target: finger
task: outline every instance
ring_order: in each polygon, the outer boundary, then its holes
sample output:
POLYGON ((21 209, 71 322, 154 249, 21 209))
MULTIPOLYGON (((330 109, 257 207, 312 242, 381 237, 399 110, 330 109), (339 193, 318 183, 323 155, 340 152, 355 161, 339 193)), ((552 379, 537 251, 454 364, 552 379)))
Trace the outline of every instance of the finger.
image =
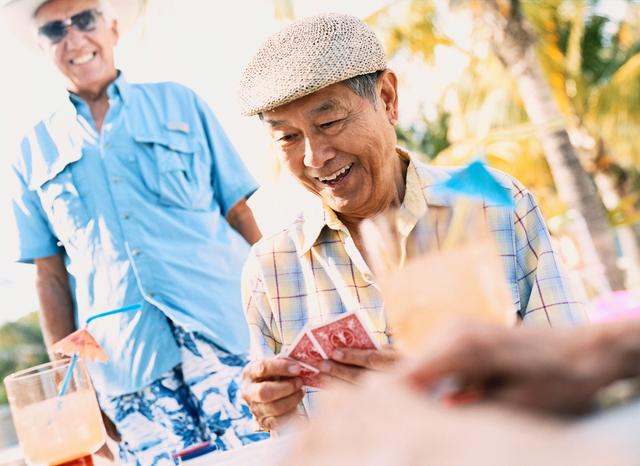
POLYGON ((107 444, 108 443, 104 443, 102 446, 95 454, 104 458, 111 462, 114 462, 115 458, 113 453, 107 444))
POLYGON ((301 371, 301 367, 294 361, 289 359, 275 357, 251 362, 246 366, 243 372, 244 379, 250 381, 258 381, 276 377, 290 377, 299 375, 301 371))
POLYGON ((266 381, 247 384, 242 390, 242 395, 245 400, 250 403, 266 403, 275 401, 288 396, 300 390, 303 381, 298 377, 294 378, 278 381, 266 381))
POLYGON ((353 366, 344 364, 329 360, 321 362, 319 369, 324 373, 329 375, 334 378, 353 384, 357 383, 360 378, 367 370, 361 367, 353 366))
POLYGON ((110 438, 116 442, 121 442, 121 436, 115 425, 107 415, 102 411, 101 412, 102 418, 105 429, 107 434, 110 438))
POLYGON ((397 352, 392 347, 385 347, 380 350, 369 350, 359 349, 341 348, 334 351, 330 358, 341 363, 365 368, 375 370, 383 370, 388 368, 396 362, 398 358, 397 352))
POLYGON ((495 351, 504 351, 506 348, 498 348, 481 333, 466 332, 444 335, 440 338, 433 340, 433 344, 427 346, 423 352, 423 356, 412 364, 405 373, 405 377, 408 382, 418 388, 425 388, 433 385, 443 378, 454 376, 466 384, 481 385, 484 381, 493 377, 502 369, 501 364, 497 360, 500 355, 495 351))
POLYGON ((276 437, 278 433, 278 430, 283 429, 289 422, 295 418, 294 412, 284 415, 276 417, 267 417, 262 420, 262 423, 258 424, 264 429, 271 432, 271 437, 276 437))
POLYGON ((271 417, 279 417, 294 412, 304 396, 303 390, 299 390, 294 393, 286 397, 270 403, 254 403, 252 406, 252 410, 260 425, 268 429, 268 426, 263 424, 263 419, 271 417))

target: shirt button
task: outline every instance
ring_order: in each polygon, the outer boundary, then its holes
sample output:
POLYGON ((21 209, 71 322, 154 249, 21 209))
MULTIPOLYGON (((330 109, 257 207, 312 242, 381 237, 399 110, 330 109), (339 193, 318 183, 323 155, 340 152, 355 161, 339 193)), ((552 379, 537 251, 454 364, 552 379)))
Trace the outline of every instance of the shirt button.
POLYGON ((130 215, 129 213, 125 213, 124 215, 123 213, 123 217, 125 220, 129 220, 130 219, 130 215))
POLYGON ((121 178, 119 177, 112 177, 112 182, 115 184, 119 184, 121 180, 121 178))
POLYGON ((110 143, 105 143, 104 146, 105 149, 110 149, 112 146, 112 144, 110 143))
POLYGON ((156 294, 155 292, 151 292, 150 291, 149 296, 153 298, 154 296, 155 298, 156 294))
POLYGON ((132 251, 132 255, 135 257, 140 255, 141 253, 142 252, 138 249, 133 249, 132 251))

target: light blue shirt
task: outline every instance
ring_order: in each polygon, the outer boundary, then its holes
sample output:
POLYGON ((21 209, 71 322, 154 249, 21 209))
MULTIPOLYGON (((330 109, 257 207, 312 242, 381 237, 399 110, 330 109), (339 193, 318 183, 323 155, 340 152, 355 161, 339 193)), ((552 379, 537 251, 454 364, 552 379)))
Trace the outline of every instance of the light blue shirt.
POLYGON ((248 244, 227 222, 224 215, 240 200, 251 195, 257 187, 210 109, 194 92, 176 83, 128 84, 121 75, 108 87, 109 107, 100 133, 96 131, 88 105, 73 94, 62 108, 36 126, 22 141, 21 156, 14 166, 17 184, 12 201, 19 239, 19 261, 27 262, 64 252, 79 326, 96 313, 143 301, 141 311, 115 315, 92 322, 89 328, 111 359, 107 364, 90 364, 95 387, 105 395, 114 396, 139 390, 181 362, 167 317, 189 331, 199 331, 226 350, 237 355, 248 351, 248 332, 242 310, 240 292, 241 268, 248 252, 248 244))

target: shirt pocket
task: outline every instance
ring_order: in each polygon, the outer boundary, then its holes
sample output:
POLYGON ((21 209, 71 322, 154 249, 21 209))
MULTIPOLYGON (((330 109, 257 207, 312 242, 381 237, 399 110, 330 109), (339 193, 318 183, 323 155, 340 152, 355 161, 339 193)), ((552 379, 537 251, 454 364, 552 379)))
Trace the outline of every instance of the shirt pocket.
POLYGON ((213 192, 210 181, 210 175, 205 162, 204 146, 198 137, 188 134, 177 132, 169 132, 162 134, 153 134, 135 135, 134 139, 142 149, 138 158, 142 178, 148 189, 158 196, 158 200, 161 205, 191 210, 209 210, 211 207, 213 192))
POLYGON ((42 205, 48 217, 55 235, 64 246, 78 246, 87 231, 91 222, 91 218, 75 182, 70 166, 66 166, 63 170, 50 179, 46 181, 40 186, 39 193, 42 205))

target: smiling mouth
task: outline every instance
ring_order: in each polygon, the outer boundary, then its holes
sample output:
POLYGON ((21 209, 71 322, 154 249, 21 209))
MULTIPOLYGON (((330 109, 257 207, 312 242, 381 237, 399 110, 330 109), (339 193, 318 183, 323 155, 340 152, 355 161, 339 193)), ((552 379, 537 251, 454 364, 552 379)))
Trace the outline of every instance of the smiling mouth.
POLYGON ((332 186, 338 183, 348 176, 352 167, 353 167, 353 163, 350 163, 339 170, 326 177, 316 177, 317 180, 326 185, 332 186))
POLYGON ((70 64, 75 65, 82 65, 87 63, 94 59, 97 54, 96 52, 91 52, 86 54, 85 54, 70 60, 69 61, 70 64))

